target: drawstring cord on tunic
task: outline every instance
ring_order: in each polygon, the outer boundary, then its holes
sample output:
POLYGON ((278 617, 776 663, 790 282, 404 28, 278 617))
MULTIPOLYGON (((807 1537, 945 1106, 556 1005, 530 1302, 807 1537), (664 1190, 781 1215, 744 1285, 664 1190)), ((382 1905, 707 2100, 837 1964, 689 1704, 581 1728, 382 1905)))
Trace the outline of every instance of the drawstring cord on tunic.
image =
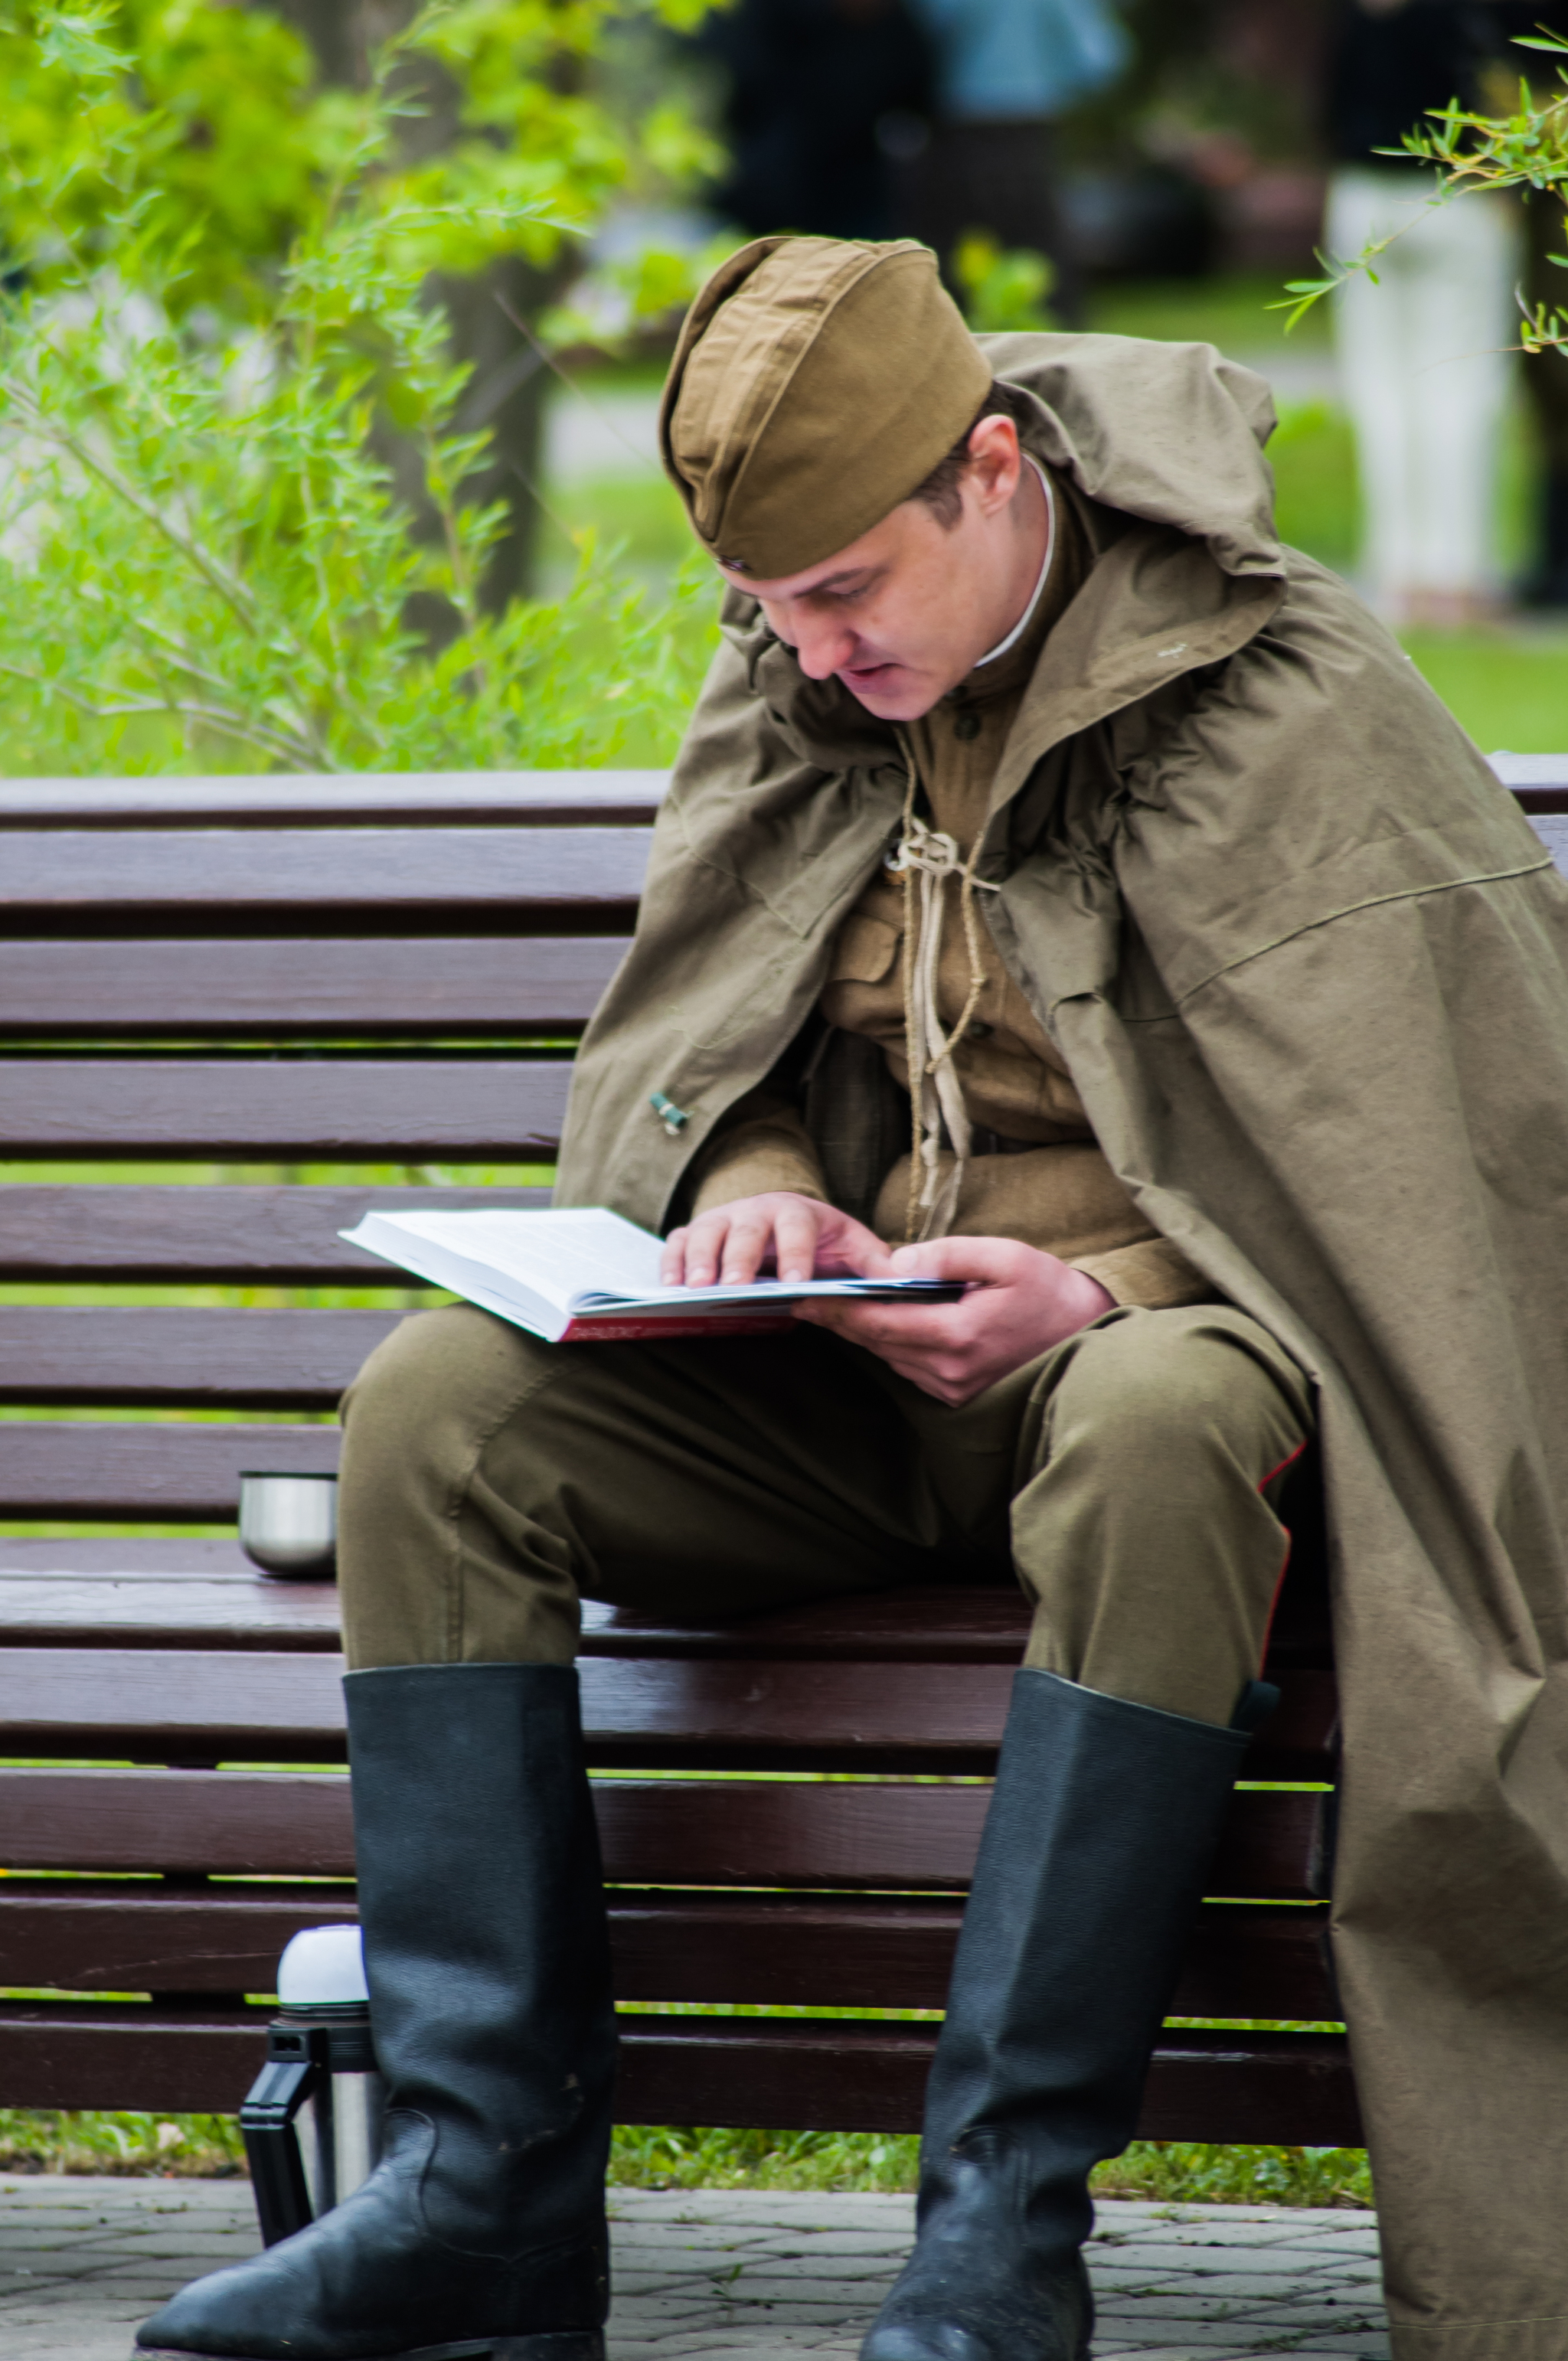
MULTIPOLYGON (((904 882, 903 995, 912 1123, 911 1171, 905 1219, 905 1243, 945 1235, 956 1210, 973 1137, 952 1059, 978 1007, 984 983, 976 892, 1002 890, 974 873, 985 828, 980 829, 966 862, 953 836, 933 829, 914 815, 916 767, 905 741, 908 783, 898 845, 885 865, 904 882), (956 873, 960 879, 959 902, 969 962, 969 992, 952 1034, 944 1034, 937 1005, 946 880, 956 873), (945 1189, 940 1183, 938 1160, 944 1121, 956 1161, 945 1189), (916 925, 916 879, 919 880, 918 941, 916 925), (926 1217, 916 1232, 916 1218, 924 1208, 926 1217)), ((1025 454, 1045 495, 1047 532, 1041 567, 1028 603, 1009 633, 976 663, 975 670, 1007 653, 1028 630, 1052 569, 1057 536, 1056 498, 1048 473, 1031 454, 1025 454)))
POLYGON ((905 1243, 945 1235, 954 1214, 971 1144, 971 1129, 953 1060, 981 999, 985 983, 975 893, 1001 888, 975 875, 983 828, 965 862, 953 837, 931 829, 914 814, 916 773, 911 762, 899 844, 887 860, 888 871, 902 877, 904 888, 903 994, 912 1121, 911 1168, 905 1222, 905 1243), (938 1011, 938 976, 947 878, 956 874, 960 879, 959 902, 969 962, 969 990, 963 1007, 950 1034, 944 1031, 938 1011), (956 1160, 945 1187, 940 1180, 939 1159, 944 1122, 956 1160), (916 906, 916 878, 919 890, 918 925, 916 906))

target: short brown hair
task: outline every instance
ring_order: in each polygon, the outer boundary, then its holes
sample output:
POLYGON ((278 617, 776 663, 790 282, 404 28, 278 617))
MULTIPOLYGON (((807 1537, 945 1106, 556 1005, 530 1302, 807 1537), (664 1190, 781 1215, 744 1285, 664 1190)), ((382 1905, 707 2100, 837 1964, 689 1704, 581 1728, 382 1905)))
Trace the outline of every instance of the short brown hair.
POLYGON ((928 506, 945 531, 952 532, 961 517, 960 482, 971 461, 970 439, 977 426, 987 417, 1001 415, 1016 420, 1017 411, 1010 388, 996 380, 963 434, 908 497, 928 506))

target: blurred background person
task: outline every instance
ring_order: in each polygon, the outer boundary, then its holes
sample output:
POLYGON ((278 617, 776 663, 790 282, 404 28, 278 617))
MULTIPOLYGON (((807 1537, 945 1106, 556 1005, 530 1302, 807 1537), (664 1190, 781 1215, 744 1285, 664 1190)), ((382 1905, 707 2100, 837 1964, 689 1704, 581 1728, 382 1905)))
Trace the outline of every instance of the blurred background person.
POLYGON ((1045 254, 1056 267, 1053 309, 1063 321, 1076 321, 1082 301, 1062 234, 1057 200, 1056 118, 1113 83, 1132 59, 1132 41, 1109 0, 910 0, 931 44, 935 60, 935 116, 927 143, 907 158, 902 176, 905 227, 938 250, 948 283, 960 292, 955 265, 956 249, 966 236, 978 231, 1004 250, 1025 249, 1045 254))
POLYGON ((696 45, 723 70, 722 129, 732 168, 711 199, 717 210, 751 236, 785 231, 842 237, 881 239, 901 234, 891 180, 895 159, 925 142, 932 90, 932 62, 923 29, 903 0, 740 0, 707 18, 696 45))
POLYGON ((1325 243, 1332 257, 1351 260, 1371 242, 1401 232, 1367 272, 1355 273, 1336 297, 1339 359, 1357 448, 1364 514, 1365 588, 1392 621, 1454 627, 1498 610, 1504 591, 1497 545, 1497 472, 1519 332, 1514 292, 1520 267, 1518 208, 1507 198, 1475 194, 1427 212, 1438 178, 1423 166, 1378 155, 1454 98, 1466 109, 1485 104, 1487 75, 1507 55, 1504 13, 1483 0, 1343 0, 1329 79, 1328 137, 1335 161, 1326 209, 1325 243))

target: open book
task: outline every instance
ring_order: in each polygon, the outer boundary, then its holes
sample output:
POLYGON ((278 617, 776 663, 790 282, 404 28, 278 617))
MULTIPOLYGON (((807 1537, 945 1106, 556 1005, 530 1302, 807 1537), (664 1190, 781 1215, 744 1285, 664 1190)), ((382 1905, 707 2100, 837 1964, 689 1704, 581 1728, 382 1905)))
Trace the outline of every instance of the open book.
POLYGON ((789 1329, 793 1303, 810 1297, 906 1298, 940 1302, 962 1296, 963 1283, 938 1279, 839 1278, 785 1284, 768 1278, 745 1285, 669 1287, 659 1284, 662 1241, 607 1209, 480 1210, 367 1213, 356 1228, 339 1234, 355 1244, 549 1341, 618 1341, 631 1338, 773 1333, 789 1329))

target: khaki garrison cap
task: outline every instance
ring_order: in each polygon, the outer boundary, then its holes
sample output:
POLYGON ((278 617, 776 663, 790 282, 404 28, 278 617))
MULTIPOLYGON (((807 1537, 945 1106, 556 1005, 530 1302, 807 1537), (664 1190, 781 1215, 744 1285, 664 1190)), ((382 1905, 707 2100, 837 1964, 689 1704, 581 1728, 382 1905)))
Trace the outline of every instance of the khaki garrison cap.
POLYGON ((908 498, 972 423, 992 387, 992 371, 940 282, 933 252, 911 241, 880 244, 802 236, 761 238, 728 258, 702 288, 685 320, 663 392, 660 425, 662 453, 699 539, 720 564, 765 581, 791 576, 846 548, 908 498))

